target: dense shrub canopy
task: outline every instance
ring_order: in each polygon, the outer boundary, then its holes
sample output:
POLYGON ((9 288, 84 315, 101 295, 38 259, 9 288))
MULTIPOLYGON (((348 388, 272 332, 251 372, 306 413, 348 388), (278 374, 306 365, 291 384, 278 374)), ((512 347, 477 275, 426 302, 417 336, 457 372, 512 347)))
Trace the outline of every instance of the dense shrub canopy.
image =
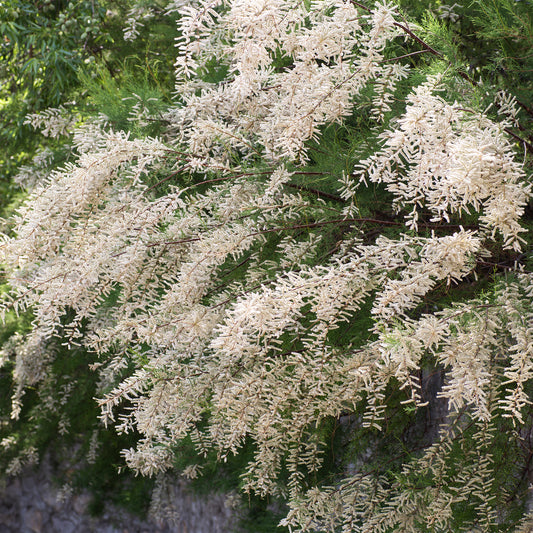
MULTIPOLYGON (((240 476, 240 490, 277 501, 284 512, 280 525, 295 531, 528 531, 533 522, 528 495, 533 365, 533 287, 531 251, 531 78, 528 72, 532 23, 529 3, 476 3, 468 16, 461 6, 397 5, 336 0, 194 0, 130 5, 121 39, 147 56, 144 64, 119 62, 96 43, 117 43, 116 12, 125 5, 81 3, 93 12, 84 47, 67 56, 87 67, 69 87, 76 99, 26 111, 24 122, 45 136, 33 144, 34 160, 11 177, 27 191, 11 208, 0 247, 6 282, 2 306, 8 329, 2 359, 12 378, 11 417, 2 446, 19 451, 7 466, 9 472, 36 451, 9 432, 24 432, 26 390, 39 390, 35 403, 56 414, 69 402, 69 393, 53 387, 63 372, 58 362, 70 357, 81 365, 77 379, 86 382, 91 374, 101 425, 133 436, 121 454, 131 470, 146 477, 175 471, 194 479, 210 464, 246 457, 228 476, 240 476), (172 89, 168 88, 168 56, 151 54, 145 43, 169 35, 175 42, 172 89), (500 15, 500 31, 486 29, 500 15), (473 31, 470 58, 465 30, 473 31), (510 48, 525 55, 510 58, 510 48)), ((24 92, 22 59, 32 54, 20 44, 24 31, 7 21, 15 35, 3 49, 24 92)), ((50 24, 69 26, 75 2, 37 9, 52 12, 50 24)), ((53 67, 41 65, 34 74, 34 98, 42 92, 53 67)), ((95 455, 98 425, 93 417, 80 433, 91 431, 91 453, 95 455)), ((68 434, 68 416, 59 417, 68 434)), ((41 35, 38 45, 50 49, 41 35)))

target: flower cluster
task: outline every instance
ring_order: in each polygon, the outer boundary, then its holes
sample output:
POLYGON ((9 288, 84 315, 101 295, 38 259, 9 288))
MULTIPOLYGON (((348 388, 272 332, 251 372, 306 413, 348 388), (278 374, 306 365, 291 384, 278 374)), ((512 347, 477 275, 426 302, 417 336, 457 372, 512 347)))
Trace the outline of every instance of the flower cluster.
POLYGON ((192 140, 195 152, 206 155, 220 145, 220 141, 252 155, 258 141, 265 156, 273 160, 284 158, 305 160, 305 141, 318 138, 320 126, 343 118, 351 113, 354 98, 372 83, 377 82, 375 99, 377 116, 383 117, 397 82, 407 76, 407 68, 398 63, 392 65, 384 61, 385 47, 400 33, 394 22, 394 6, 380 2, 369 14, 361 13, 352 2, 333 0, 315 2, 275 1, 232 2, 220 12, 221 1, 205 0, 201 2, 189 2, 180 9, 177 69, 177 92, 187 105, 169 113, 169 119, 183 130, 184 137, 192 140), (196 75, 202 65, 216 57, 230 72, 226 82, 213 86, 201 82, 196 75), (290 68, 282 66, 290 61, 290 68))
POLYGON ((520 232, 525 231, 518 222, 530 197, 530 186, 524 183, 524 174, 521 164, 515 160, 512 146, 504 133, 506 123, 494 123, 482 115, 463 108, 458 103, 450 104, 434 93, 438 80, 433 79, 419 87, 407 99, 407 111, 399 118, 395 128, 382 134, 384 148, 358 165, 356 175, 360 180, 386 184, 388 190, 394 194, 398 210, 409 205, 413 208, 407 215, 407 225, 416 229, 421 209, 426 207, 432 214, 431 221, 449 220, 453 213, 468 212, 472 209, 480 213, 480 220, 493 236, 499 231, 504 239, 504 246, 520 250, 520 232))

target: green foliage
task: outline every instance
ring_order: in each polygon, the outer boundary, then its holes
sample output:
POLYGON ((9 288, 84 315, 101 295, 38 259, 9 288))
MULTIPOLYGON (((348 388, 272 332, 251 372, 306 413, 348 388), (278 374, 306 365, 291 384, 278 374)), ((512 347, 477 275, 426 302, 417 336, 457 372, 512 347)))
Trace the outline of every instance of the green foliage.
POLYGON ((18 163, 26 160, 24 152, 32 153, 36 147, 29 128, 24 125, 25 116, 29 113, 41 110, 47 107, 57 106, 73 95, 73 90, 77 84, 77 72, 93 59, 100 49, 108 45, 109 36, 102 28, 106 8, 91 0, 26 2, 15 0, 5 0, 0 5, 0 32, 3 37, 0 47, 0 99, 3 117, 0 133, 0 141, 9 148, 0 161, 4 173, 3 182, 18 163))
POLYGON ((46 0, 42 2, 31 2, 9 1, 3 2, 2 15, 0 22, 0 29, 5 37, 1 49, 3 64, 2 78, 9 78, 10 85, 7 89, 12 93, 21 92, 39 108, 44 103, 59 104, 75 78, 76 71, 84 60, 92 56, 99 46, 103 46, 100 28, 105 12, 103 7, 90 1, 58 2, 46 0))
POLYGON ((83 71, 79 76, 80 83, 84 90, 83 95, 87 101, 84 111, 89 117, 101 113, 108 117, 110 126, 116 130, 130 130, 133 136, 144 135, 155 136, 161 133, 164 122, 151 118, 145 126, 141 127, 131 120, 131 114, 135 106, 141 106, 151 115, 158 115, 168 106, 169 98, 169 88, 163 85, 157 67, 157 63, 148 71, 141 65, 137 65, 132 61, 125 61, 119 73, 113 76, 108 69, 103 67, 89 73, 83 71))
POLYGON ((472 4, 473 12, 468 17, 464 17, 465 27, 460 29, 464 36, 468 30, 475 38, 476 43, 473 47, 464 41, 463 48, 469 51, 472 71, 479 72, 484 79, 488 79, 497 87, 510 89, 519 99, 529 106, 533 101, 531 94, 531 73, 533 66, 533 9, 530 1, 496 0, 474 0, 472 4))

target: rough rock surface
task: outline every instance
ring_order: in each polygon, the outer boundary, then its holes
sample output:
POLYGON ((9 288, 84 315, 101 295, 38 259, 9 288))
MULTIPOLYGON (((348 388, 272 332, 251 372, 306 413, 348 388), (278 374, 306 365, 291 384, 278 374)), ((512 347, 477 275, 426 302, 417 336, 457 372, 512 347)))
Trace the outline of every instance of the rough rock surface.
POLYGON ((5 480, 0 489, 0 533, 226 533, 235 530, 236 514, 225 505, 225 495, 213 495, 206 499, 189 493, 181 483, 171 485, 170 501, 172 506, 171 512, 176 516, 173 524, 164 524, 141 519, 113 506, 109 505, 100 517, 91 517, 87 511, 92 497, 88 492, 73 494, 64 494, 54 482, 54 474, 49 463, 45 460, 38 469, 25 471, 19 476, 5 480))

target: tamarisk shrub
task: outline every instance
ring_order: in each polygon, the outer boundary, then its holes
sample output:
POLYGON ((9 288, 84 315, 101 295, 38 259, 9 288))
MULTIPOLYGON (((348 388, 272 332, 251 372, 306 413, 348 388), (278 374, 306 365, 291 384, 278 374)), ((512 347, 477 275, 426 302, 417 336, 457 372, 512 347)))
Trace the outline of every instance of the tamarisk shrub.
MULTIPOLYGON (((519 260, 527 256, 527 229, 521 221, 531 193, 519 148, 507 132, 516 125, 517 105, 507 96, 507 115, 497 120, 473 105, 475 88, 437 64, 440 73, 411 75, 404 46, 423 46, 389 2, 366 6, 344 0, 173 1, 166 10, 178 19, 175 100, 160 116, 151 115, 148 107, 136 104, 130 122, 164 119, 166 130, 159 139, 112 130, 105 119, 71 122, 58 108, 27 118, 44 132, 71 133, 78 158, 40 179, 12 219, 12 230, 2 238, 0 249, 10 286, 2 308, 33 312, 32 332, 8 351, 15 360, 13 416, 19 415, 23 389, 42 380, 55 354, 46 351, 46 339, 60 334, 67 345, 82 345, 98 354, 100 420, 122 432, 138 431, 137 446, 122 451, 126 464, 146 477, 173 469, 180 443, 190 438, 200 459, 184 471, 192 478, 202 473, 202 457, 214 452, 223 462, 251 441, 255 453, 242 474, 242 490, 286 501, 287 514, 281 523, 297 531, 496 531, 502 524, 526 532, 533 517, 522 509, 526 502, 521 445, 531 430, 530 396, 533 373, 533 277, 519 260), (336 123, 340 132, 357 113, 365 114, 367 139, 357 147, 356 160, 344 174, 327 177, 330 191, 317 189, 308 165, 327 125, 336 123), (445 414, 434 438, 385 460, 389 426, 397 419, 423 410, 428 401, 444 406, 445 414), (357 467, 323 473, 330 438, 326 422, 350 415, 354 425, 352 452, 357 467), (429 369, 444 376, 438 399, 426 397, 420 377, 429 369), (372 188, 388 216, 364 204, 372 188), (512 260, 501 273, 487 274, 505 253, 512 260), (375 449, 374 461, 363 461, 367 448, 375 449), (506 446, 514 457, 500 454, 506 446)), ((135 13, 149 25, 149 9, 132 9, 126 38, 135 39, 135 13)))

